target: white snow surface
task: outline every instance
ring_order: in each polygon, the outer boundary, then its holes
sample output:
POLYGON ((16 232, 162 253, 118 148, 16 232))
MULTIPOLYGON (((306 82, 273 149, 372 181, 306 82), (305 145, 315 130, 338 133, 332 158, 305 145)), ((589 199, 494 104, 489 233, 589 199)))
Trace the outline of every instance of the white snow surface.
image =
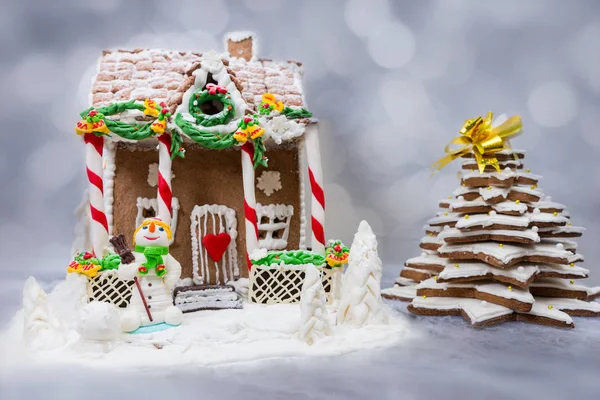
MULTIPOLYGON (((258 305, 245 303, 243 310, 202 311, 184 314, 184 320, 181 326, 150 334, 121 334, 109 351, 97 351, 98 347, 91 344, 87 346, 80 336, 77 327, 81 313, 74 309, 89 311, 85 305, 74 306, 78 297, 70 298, 66 293, 77 294, 79 289, 77 280, 61 282, 47 298, 48 315, 53 315, 52 310, 64 308, 72 310, 67 314, 61 312, 61 318, 50 321, 53 326, 61 327, 52 333, 66 342, 53 350, 34 350, 27 346, 23 340, 24 312, 19 310, 0 337, 0 374, 28 369, 35 366, 48 367, 63 365, 75 365, 101 369, 137 371, 155 370, 160 368, 179 369, 204 366, 214 366, 261 360, 294 357, 318 357, 338 355, 363 350, 397 345, 408 337, 407 320, 396 313, 390 324, 356 328, 345 326, 334 326, 330 336, 322 338, 311 346, 297 339, 300 317, 300 304, 284 305, 258 305)), ((335 309, 329 306, 328 313, 333 325, 335 320, 335 309)))

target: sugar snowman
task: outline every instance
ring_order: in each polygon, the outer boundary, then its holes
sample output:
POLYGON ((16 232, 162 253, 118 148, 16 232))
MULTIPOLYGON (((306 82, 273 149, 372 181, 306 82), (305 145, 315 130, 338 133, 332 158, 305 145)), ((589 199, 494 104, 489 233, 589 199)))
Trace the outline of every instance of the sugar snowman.
POLYGON ((172 237, 170 227, 158 218, 147 219, 135 230, 133 240, 135 261, 129 264, 121 264, 118 271, 119 277, 124 280, 137 280, 132 289, 132 296, 128 307, 121 316, 121 327, 126 332, 133 332, 141 326, 145 326, 164 323, 171 325, 180 325, 182 321, 182 311, 173 304, 172 295, 175 284, 180 279, 181 271, 181 264, 169 254, 169 244, 172 237))

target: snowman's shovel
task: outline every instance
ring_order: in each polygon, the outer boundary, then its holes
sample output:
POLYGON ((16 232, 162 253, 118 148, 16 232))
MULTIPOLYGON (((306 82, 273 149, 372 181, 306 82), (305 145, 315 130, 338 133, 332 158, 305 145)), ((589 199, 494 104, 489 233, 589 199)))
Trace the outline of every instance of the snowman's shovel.
MULTIPOLYGON (((117 235, 112 237, 109 241, 113 245, 116 252, 121 258, 122 264, 128 264, 132 263, 135 259, 135 257, 128 247, 125 241, 124 235, 121 233, 117 235)), ((147 314, 150 322, 153 322, 153 319, 145 297, 138 279, 139 278, 135 277, 133 279, 147 314)))

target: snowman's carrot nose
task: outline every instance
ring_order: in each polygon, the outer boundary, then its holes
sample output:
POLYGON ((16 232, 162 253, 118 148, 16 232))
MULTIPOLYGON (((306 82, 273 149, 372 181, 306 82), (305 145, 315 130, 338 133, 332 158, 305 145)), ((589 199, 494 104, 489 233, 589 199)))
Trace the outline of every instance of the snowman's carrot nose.
POLYGON ((156 227, 154 223, 152 222, 149 226, 149 231, 153 233, 155 232, 156 227))

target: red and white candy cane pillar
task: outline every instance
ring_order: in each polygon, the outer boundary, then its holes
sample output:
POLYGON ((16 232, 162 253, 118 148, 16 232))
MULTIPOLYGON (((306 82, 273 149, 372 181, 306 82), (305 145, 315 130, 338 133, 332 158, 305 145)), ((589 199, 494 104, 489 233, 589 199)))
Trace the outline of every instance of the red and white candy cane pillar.
POLYGON ((104 145, 104 136, 92 133, 84 133, 84 141, 86 145, 86 167, 89 184, 90 221, 91 239, 94 254, 98 257, 104 256, 108 243, 108 224, 105 209, 103 181, 103 162, 102 158, 104 145))
POLYGON ((258 248, 258 232, 256 208, 255 187, 255 173, 253 160, 254 152, 254 147, 252 143, 246 142, 241 148, 241 157, 243 180, 244 202, 246 243, 247 259, 248 268, 250 269, 252 265, 249 256, 254 250, 258 248))
POLYGON ((171 186, 172 172, 171 145, 172 141, 171 136, 166 133, 158 135, 159 145, 158 149, 159 155, 157 194, 158 212, 158 217, 164 222, 170 226, 171 224, 173 211, 172 210, 172 184, 171 186))
POLYGON ((312 251, 320 254, 325 255, 325 199, 323 187, 323 177, 320 152, 318 134, 315 123, 306 127, 305 138, 306 153, 311 192, 311 216, 312 238, 311 243, 312 251))

